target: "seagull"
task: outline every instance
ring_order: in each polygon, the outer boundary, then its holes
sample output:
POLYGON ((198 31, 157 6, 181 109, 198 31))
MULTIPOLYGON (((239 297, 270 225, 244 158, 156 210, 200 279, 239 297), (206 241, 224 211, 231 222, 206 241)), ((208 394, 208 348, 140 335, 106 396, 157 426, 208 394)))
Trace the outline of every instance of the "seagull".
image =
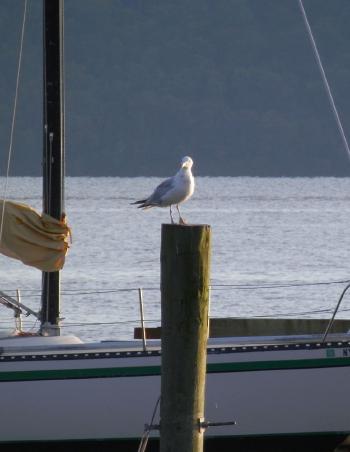
POLYGON ((153 193, 148 198, 137 201, 131 204, 140 204, 137 208, 147 209, 154 207, 170 207, 170 213, 171 223, 174 224, 174 221, 172 213, 172 206, 175 205, 179 216, 179 224, 186 224, 185 220, 182 217, 179 210, 179 204, 185 201, 191 197, 194 191, 195 185, 194 178, 191 171, 193 163, 192 157, 185 156, 181 161, 181 166, 179 171, 174 176, 167 179, 157 186, 153 193))

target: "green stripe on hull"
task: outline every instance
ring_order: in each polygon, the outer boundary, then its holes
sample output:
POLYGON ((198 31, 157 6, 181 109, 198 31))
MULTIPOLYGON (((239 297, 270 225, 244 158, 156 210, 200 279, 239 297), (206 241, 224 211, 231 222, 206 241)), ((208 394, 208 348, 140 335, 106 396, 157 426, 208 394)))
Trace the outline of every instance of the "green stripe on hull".
POLYGON ((73 379, 107 378, 122 377, 147 376, 160 375, 160 366, 144 366, 142 367, 105 368, 64 369, 56 370, 24 371, 6 372, 0 373, 0 381, 16 381, 39 380, 50 380, 73 379))
MULTIPOLYGON (((160 375, 160 366, 145 366, 139 367, 134 367, 95 368, 73 369, 17 371, 0 372, 0 381, 20 381, 43 380, 80 379, 103 378, 155 376, 160 375)), ((219 373, 242 372, 280 370, 296 369, 345 367, 350 366, 350 358, 326 358, 322 359, 291 360, 279 361, 263 361, 232 363, 212 363, 207 365, 207 369, 208 373, 219 373)))
POLYGON ((271 370, 303 369, 312 368, 337 367, 342 366, 340 367, 350 366, 350 358, 327 358, 323 359, 312 359, 296 360, 274 361, 262 361, 250 362, 209 364, 207 367, 209 373, 230 372, 258 371, 271 370))

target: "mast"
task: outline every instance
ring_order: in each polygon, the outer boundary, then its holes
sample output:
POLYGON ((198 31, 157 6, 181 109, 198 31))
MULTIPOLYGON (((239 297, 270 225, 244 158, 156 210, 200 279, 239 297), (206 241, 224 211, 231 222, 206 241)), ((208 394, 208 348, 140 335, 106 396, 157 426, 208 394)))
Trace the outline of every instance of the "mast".
MULTIPOLYGON (((62 219, 64 215, 64 111, 63 84, 63 0, 43 0, 43 82, 44 86, 43 99, 43 181, 43 212, 48 214, 57 219, 62 219)), ((41 326, 41 334, 53 336, 60 334, 59 320, 60 314, 60 272, 43 272, 42 279, 41 326)))

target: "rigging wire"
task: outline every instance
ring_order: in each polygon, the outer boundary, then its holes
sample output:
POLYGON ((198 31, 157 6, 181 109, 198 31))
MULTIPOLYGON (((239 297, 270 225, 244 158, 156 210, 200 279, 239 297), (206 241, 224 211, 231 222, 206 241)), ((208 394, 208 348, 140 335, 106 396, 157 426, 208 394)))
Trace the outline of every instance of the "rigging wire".
MULTIPOLYGON (((261 284, 210 284, 211 289, 220 291, 229 289, 236 290, 242 289, 249 290, 266 289, 283 288, 304 287, 324 285, 331 285, 346 284, 350 283, 350 280, 346 279, 346 280, 321 281, 301 282, 296 281, 294 282, 259 283, 261 284)), ((127 292, 134 292, 140 289, 132 286, 131 288, 115 288, 94 290, 89 288, 81 290, 82 289, 71 289, 67 288, 62 290, 62 295, 68 296, 102 294, 109 294, 127 292)), ((30 295, 26 295, 26 298, 37 297, 40 293, 40 289, 21 289, 21 293, 30 293, 30 295)), ((160 291, 160 287, 143 287, 142 291, 160 291)), ((8 293, 15 292, 13 289, 3 290, 8 293)))
MULTIPOLYGON (((211 285, 212 289, 218 288, 219 291, 224 290, 250 289, 254 290, 259 289, 270 289, 283 287, 298 287, 323 285, 346 284, 349 286, 350 280, 338 280, 336 281, 322 281, 307 283, 298 282, 290 283, 281 283, 253 285, 234 284, 220 285, 211 285)), ((303 311, 277 312, 255 315, 251 316, 254 318, 279 318, 284 317, 307 316, 318 314, 322 314, 323 315, 332 312, 332 309, 320 307, 303 311)), ((89 326, 110 326, 139 324, 139 319, 129 319, 127 320, 112 321, 78 322, 63 322, 62 328, 69 328, 89 326)), ((67 296, 93 294, 99 294, 124 292, 130 292, 138 290, 134 288, 123 288, 119 289, 108 289, 96 291, 79 291, 79 289, 70 289, 64 294, 67 296)), ((160 319, 153 318, 151 319, 146 319, 145 322, 149 324, 158 324, 160 319)), ((8 324, 7 322, 0 322, 0 328, 8 324)), ((350 310, 342 308, 339 312, 349 312, 350 310)), ((27 289, 27 292, 31 293, 35 290, 27 289)), ((33 295, 27 295, 27 298, 33 297, 33 295)), ((160 290, 155 288, 151 290, 160 290)), ((212 316, 212 318, 217 318, 216 316, 212 316)))
POLYGON ((332 109, 342 140, 346 151, 350 160, 350 151, 347 139, 338 112, 332 93, 322 62, 312 31, 311 27, 308 20, 307 15, 304 8, 302 0, 298 0, 300 8, 306 29, 312 46, 319 70, 320 70, 321 75, 332 109))
MULTIPOLYGON (((319 314, 323 315, 331 313, 334 309, 330 308, 328 309, 318 309, 306 311, 280 312, 256 315, 252 315, 251 318, 284 318, 288 317, 292 318, 296 317, 297 318, 301 316, 307 318, 312 315, 319 314)), ((59 326, 63 329, 79 328, 84 327, 112 326, 129 325, 139 325, 139 319, 135 319, 133 320, 123 320, 107 322, 84 322, 74 323, 64 322, 59 326)), ((14 324, 12 320, 0 321, 0 329, 9 327, 14 324)), ((158 318, 159 319, 151 319, 145 320, 145 323, 158 325, 162 319, 158 318)), ((31 321, 25 319, 26 324, 31 325, 31 330, 34 328, 38 321, 39 320, 31 321)), ((349 308, 338 309, 338 312, 345 313, 350 312, 349 308)), ((227 319, 234 319, 239 318, 236 316, 226 316, 227 319)), ((212 316, 211 319, 219 319, 222 317, 212 316)))
POLYGON ((339 280, 337 281, 333 281, 307 282, 300 282, 272 283, 250 284, 212 284, 211 287, 215 290, 225 290, 226 288, 239 289, 249 290, 264 289, 285 288, 296 287, 302 287, 323 285, 346 284, 350 282, 349 280, 339 280))
POLYGON ((0 243, 1 243, 3 231, 4 223, 5 211, 6 197, 7 199, 8 181, 9 177, 11 160, 12 156, 13 142, 15 123, 17 108, 19 87, 19 83, 22 63, 23 48, 25 27, 27 14, 27 0, 24 0, 24 5, 21 32, 20 45, 18 63, 17 69, 16 84, 14 100, 14 104, 12 116, 10 136, 7 165, 6 171, 5 184, 4 188, 2 209, 0 229, 0 243))
MULTIPOLYGON (((62 145, 64 149, 62 167, 63 165, 62 176, 62 182, 63 192, 66 190, 64 185, 65 181, 65 160, 66 138, 65 130, 66 106, 65 78, 65 22, 65 9, 64 0, 60 4, 61 31, 60 63, 61 73, 60 79, 61 85, 61 94, 62 116, 61 121, 62 145)), ((63 196, 62 203, 62 209, 65 213, 65 196, 63 196)))

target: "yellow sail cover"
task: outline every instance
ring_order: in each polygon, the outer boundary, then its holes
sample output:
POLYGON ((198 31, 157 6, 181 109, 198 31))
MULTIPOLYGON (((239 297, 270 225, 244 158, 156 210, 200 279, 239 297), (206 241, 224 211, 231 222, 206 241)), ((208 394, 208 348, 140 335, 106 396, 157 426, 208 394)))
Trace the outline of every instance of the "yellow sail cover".
POLYGON ((20 260, 25 264, 35 267, 43 271, 48 272, 58 271, 63 268, 70 241, 70 230, 65 221, 60 221, 46 214, 40 214, 32 208, 24 204, 0 200, 0 222, 3 217, 2 233, 0 239, 0 252, 6 256, 20 260), (3 216, 3 207, 5 204, 5 211, 3 216))

